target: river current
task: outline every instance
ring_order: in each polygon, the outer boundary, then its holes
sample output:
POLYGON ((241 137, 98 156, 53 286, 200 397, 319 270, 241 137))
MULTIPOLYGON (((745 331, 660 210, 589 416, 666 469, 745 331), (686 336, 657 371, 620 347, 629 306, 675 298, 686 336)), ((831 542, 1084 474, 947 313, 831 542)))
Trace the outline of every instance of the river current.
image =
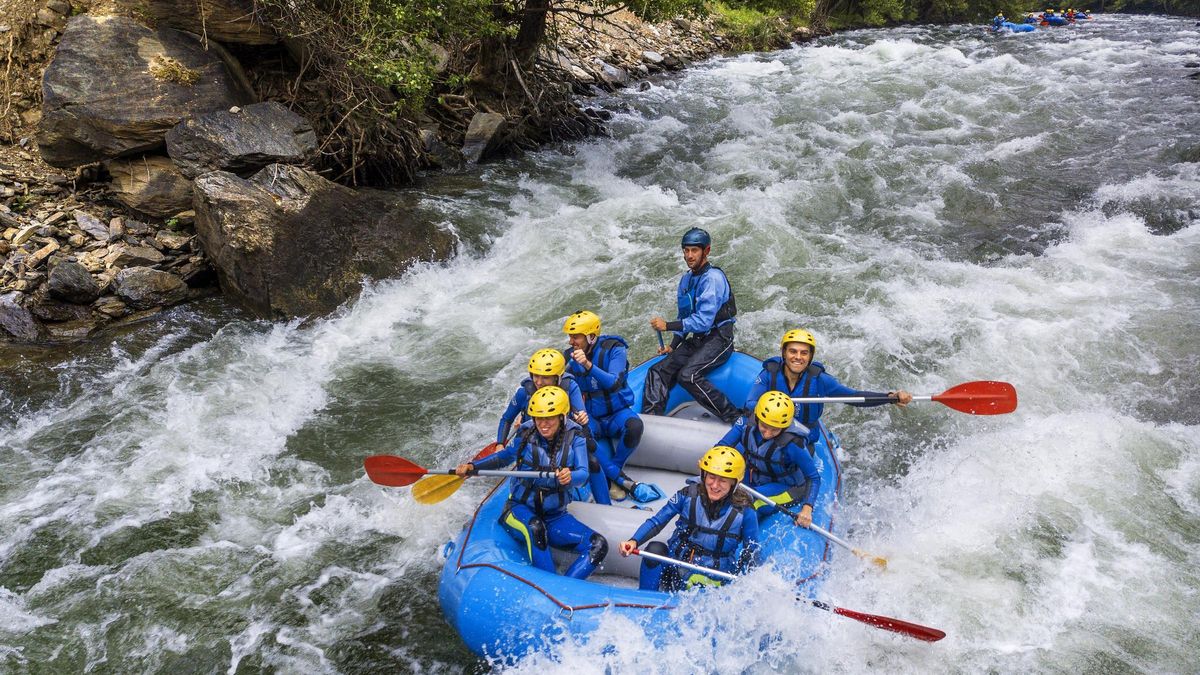
POLYGON ((929 402, 902 409, 831 409, 825 417, 845 443, 841 532, 891 565, 878 574, 849 555, 835 556, 824 591, 836 605, 936 626, 949 635, 936 645, 916 642, 792 603, 782 578, 761 569, 728 592, 690 600, 685 638, 661 651, 616 621, 617 649, 573 643, 512 670, 595 672, 1194 672, 1200 643, 1200 329, 1200 85, 1183 65, 1200 59, 1200 30, 1193 20, 1113 15, 1071 28, 995 37, 969 25, 847 32, 790 50, 715 60, 596 102, 615 111, 611 136, 557 147, 422 186, 426 204, 462 239, 458 257, 373 286, 333 316, 306 324, 253 321, 220 300, 179 308, 109 339, 71 349, 3 351, 0 379, 0 672, 459 672, 486 668, 442 620, 436 599, 441 546, 467 519, 488 483, 474 480, 447 502, 426 507, 364 478, 362 458, 395 453, 432 467, 462 461, 487 442, 532 350, 562 343, 561 321, 573 309, 594 308, 640 362, 657 346, 646 320, 672 309, 682 231, 699 224, 715 236, 713 255, 738 293, 738 348, 765 358, 786 328, 804 326, 818 335, 818 359, 851 387, 932 393, 978 378, 1013 382, 1021 405, 1012 415, 976 418, 929 402))

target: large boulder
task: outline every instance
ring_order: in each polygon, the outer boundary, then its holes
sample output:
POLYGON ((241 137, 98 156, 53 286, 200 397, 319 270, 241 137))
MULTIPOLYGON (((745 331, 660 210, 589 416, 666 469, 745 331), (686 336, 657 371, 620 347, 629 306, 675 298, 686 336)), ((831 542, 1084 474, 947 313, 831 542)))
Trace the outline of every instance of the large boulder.
POLYGON ((63 262, 54 267, 50 272, 48 280, 48 292, 53 297, 70 303, 83 304, 91 303, 99 297, 100 289, 95 280, 85 267, 75 262, 63 262))
POLYGON ((267 167, 248 180, 228 172, 210 172, 195 180, 196 234, 214 265, 225 293, 260 314, 273 317, 309 316, 327 313, 358 293, 363 277, 382 278, 397 275, 415 261, 441 259, 452 253, 454 238, 431 221, 418 218, 406 197, 394 192, 349 189, 295 166, 275 164, 267 167))
POLYGON ((478 163, 489 156, 493 155, 501 147, 503 136, 507 129, 507 122, 504 116, 498 113, 484 112, 476 112, 472 118, 466 132, 462 149, 462 154, 469 162, 478 163))
POLYGON ((278 43, 279 37, 274 31, 257 20, 255 4, 252 0, 155 0, 146 4, 147 10, 157 18, 158 24, 191 32, 222 43, 264 45, 278 43))
POLYGON ((0 338, 7 338, 20 342, 36 342, 43 336, 43 330, 40 323, 34 317, 29 309, 25 307, 24 294, 15 291, 0 295, 0 338))
POLYGON ((248 175, 272 163, 304 163, 316 152, 316 134, 308 121, 277 102, 266 102, 247 106, 235 112, 222 110, 191 118, 181 122, 166 135, 167 152, 183 174, 191 179, 203 173, 219 170, 248 175))
POLYGON ((43 77, 43 109, 37 139, 44 160, 53 165, 67 167, 148 151, 162 146, 165 133, 184 118, 249 102, 252 94, 240 87, 216 52, 205 50, 197 37, 165 27, 154 31, 126 17, 80 15, 70 18, 56 54, 43 77))
POLYGON ((147 155, 142 157, 117 159, 106 163, 105 167, 112 178, 110 188, 115 199, 129 207, 147 215, 158 218, 167 218, 190 208, 192 199, 191 181, 178 170, 170 158, 159 155, 147 155))
POLYGON ((189 288, 181 278, 171 273, 146 267, 130 267, 119 271, 113 283, 115 294, 131 307, 138 309, 148 309, 153 307, 168 306, 184 301, 189 297, 189 288))

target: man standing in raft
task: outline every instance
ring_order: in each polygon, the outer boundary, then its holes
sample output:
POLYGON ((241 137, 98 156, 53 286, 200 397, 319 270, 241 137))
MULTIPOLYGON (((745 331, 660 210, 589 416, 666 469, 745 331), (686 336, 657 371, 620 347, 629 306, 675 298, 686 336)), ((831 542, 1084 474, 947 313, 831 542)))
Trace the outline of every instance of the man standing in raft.
POLYGON ((597 503, 608 504, 611 498, 623 500, 627 492, 632 492, 635 500, 641 502, 654 500, 662 496, 656 487, 637 483, 622 472, 626 461, 636 450, 643 434, 644 425, 632 407, 634 396, 626 381, 628 369, 627 344, 622 337, 611 335, 601 335, 601 318, 591 311, 581 310, 570 315, 562 326, 572 348, 566 350, 568 371, 578 384, 584 398, 594 439, 610 439, 613 450, 612 455, 602 446, 598 447, 596 458, 603 475, 607 480, 601 483, 603 490, 599 489, 594 478, 592 484, 593 497, 597 503))
MULTIPOLYGON (((793 398, 820 397, 874 397, 891 399, 890 401, 855 403, 849 404, 858 407, 870 407, 892 403, 905 407, 912 399, 912 395, 902 390, 881 393, 851 389, 826 372, 822 363, 814 361, 816 346, 815 337, 808 330, 794 329, 786 332, 781 339, 781 356, 769 358, 763 362, 763 368, 751 387, 744 406, 747 411, 754 410, 761 396, 768 391, 778 390, 793 398)), ((810 404, 798 405, 799 415, 798 422, 808 428, 808 443, 815 443, 820 437, 819 420, 825 404, 810 404)))
POLYGON ((694 399, 723 422, 731 424, 739 417, 739 410, 716 388, 704 376, 725 362, 733 351, 736 304, 729 282, 723 271, 709 263, 708 258, 711 251, 711 238, 705 230, 693 227, 684 234, 681 243, 684 260, 689 269, 682 275, 677 292, 678 319, 669 323, 658 315, 649 321, 655 331, 671 330, 674 334, 670 345, 660 348, 659 353, 668 356, 650 368, 646 378, 642 413, 664 415, 671 388, 678 382, 694 399))
POLYGON ((555 476, 548 478, 509 478, 509 498, 499 521, 517 541, 525 543, 533 565, 551 573, 556 572, 550 546, 574 550, 579 555, 565 572, 566 576, 583 579, 590 575, 604 559, 608 549, 607 540, 575 519, 566 509, 571 500, 569 489, 582 486, 588 479, 588 465, 586 445, 580 426, 565 417, 571 408, 567 393, 559 387, 549 386, 538 390, 531 396, 526 413, 530 419, 524 422, 508 446, 493 455, 456 467, 456 474, 465 477, 475 470, 497 469, 516 461, 518 470, 553 471, 555 476))
MULTIPOLYGON (((717 446, 706 452, 699 462, 701 482, 689 485, 673 495, 666 505, 640 526, 631 539, 620 543, 619 550, 625 557, 663 529, 672 519, 677 517, 675 529, 667 544, 652 542, 644 547, 647 552, 664 555, 731 574, 740 574, 755 563, 758 550, 758 522, 744 494, 735 488, 746 472, 742 455, 732 448, 717 446)), ((675 592, 696 584, 719 586, 724 582, 700 573, 692 573, 685 580, 681 568, 643 558, 639 575, 639 589, 675 592)))

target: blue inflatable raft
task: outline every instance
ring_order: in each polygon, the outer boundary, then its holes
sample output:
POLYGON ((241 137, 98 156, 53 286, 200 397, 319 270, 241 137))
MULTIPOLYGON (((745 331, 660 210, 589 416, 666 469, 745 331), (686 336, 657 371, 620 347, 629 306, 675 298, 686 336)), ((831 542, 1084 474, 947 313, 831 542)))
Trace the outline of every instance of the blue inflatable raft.
POLYGON ((990 29, 997 33, 1006 31, 1014 33, 1034 32, 1036 29, 1035 25, 1025 23, 1017 24, 1007 21, 998 23, 993 23, 990 29))
MULTIPOLYGON (((556 645, 570 638, 610 639, 596 630, 603 617, 616 614, 636 622, 656 645, 670 640, 675 596, 637 589, 639 558, 622 558, 615 544, 629 538, 642 522, 665 504, 665 499, 643 505, 651 510, 640 510, 630 501, 609 506, 575 501, 568 508, 575 517, 609 539, 610 550, 600 569, 587 580, 575 580, 532 567, 523 544, 519 545, 497 522, 508 495, 503 481, 485 497, 461 532, 443 548, 444 563, 439 586, 439 599, 445 617, 473 653, 510 663, 534 651, 552 651, 556 645)), ((698 458, 723 436, 728 427, 713 419, 678 386, 672 392, 665 417, 642 415, 646 430, 638 450, 625 468, 636 480, 657 483, 669 497, 696 475, 698 458)), ((831 555, 831 546, 813 531, 795 526, 786 515, 777 514, 764 521, 761 534, 764 561, 798 582, 800 594, 814 595, 831 555)), ((813 522, 834 532, 833 511, 840 493, 839 440, 822 426, 822 438, 814 447, 822 482, 814 507, 813 522)), ((736 403, 744 401, 753 380, 761 370, 761 360, 738 351, 708 378, 736 403)), ((646 373, 659 356, 630 371, 628 380, 639 409, 646 373)), ((568 562, 568 555, 555 552, 560 572, 568 562)), ((669 524, 656 539, 665 541, 674 528, 669 524)))

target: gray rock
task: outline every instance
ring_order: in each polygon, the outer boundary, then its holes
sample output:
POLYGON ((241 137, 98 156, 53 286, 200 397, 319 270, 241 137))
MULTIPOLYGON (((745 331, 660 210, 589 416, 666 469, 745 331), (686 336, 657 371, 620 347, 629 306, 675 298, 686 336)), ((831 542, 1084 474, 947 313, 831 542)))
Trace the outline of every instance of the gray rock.
POLYGON ((117 274, 113 284, 113 288, 117 296, 136 309, 145 309, 176 304, 188 299, 189 289, 182 279, 173 274, 147 267, 131 267, 122 270, 117 274))
POLYGON ((64 262, 54 267, 50 272, 48 280, 48 291, 51 296, 71 303, 82 304, 88 304, 96 300, 100 294, 100 289, 94 278, 83 265, 75 262, 64 262))
POLYGON ((309 121, 274 101, 246 106, 238 112, 218 111, 185 120, 166 133, 167 152, 183 174, 190 178, 215 170, 228 171, 248 176, 270 163, 305 163, 316 151, 316 135, 309 121))
POLYGON ((146 7, 158 20, 159 24, 205 36, 209 39, 224 43, 259 45, 273 44, 279 41, 279 37, 274 31, 257 20, 255 3, 251 0, 203 0, 202 5, 195 0, 155 0, 146 3, 146 7))
POLYGON ((127 206, 149 216, 160 218, 166 218, 190 206, 192 193, 190 180, 180 172, 170 158, 159 155, 147 155, 133 159, 118 159, 106 163, 105 167, 112 177, 110 188, 115 199, 127 206))
POLYGON ((44 160, 55 166, 70 167, 160 148, 167 131, 181 120, 194 115, 247 103, 251 95, 240 88, 218 55, 205 49, 196 37, 166 27, 153 31, 126 17, 79 15, 69 19, 54 58, 43 75, 43 113, 36 139, 44 160))
POLYGON ((22 342, 36 342, 42 335, 42 329, 40 324, 23 304, 24 294, 17 292, 10 292, 0 296, 0 329, 14 340, 22 342))
POLYGON ((433 129, 421 129, 419 133, 424 149, 432 163, 445 170, 455 171, 463 167, 465 160, 461 152, 445 144, 433 129))
POLYGON ((453 250, 454 238, 434 225, 434 216, 427 221, 414 216, 416 199, 394 192, 367 190, 356 191, 291 165, 270 165, 248 180, 227 172, 210 172, 195 180, 196 234, 216 271, 226 295, 260 314, 274 317, 307 316, 327 313, 358 293, 363 277, 384 278, 397 275, 415 261, 446 258, 453 250))
POLYGON ((109 241, 110 237, 109 229, 98 219, 91 215, 83 211, 76 210, 73 215, 77 224, 81 230, 96 240, 103 242, 109 241))
POLYGON ((660 54, 654 51, 644 51, 642 54, 642 59, 644 63, 657 66, 662 64, 665 58, 660 54))
POLYGON ((142 246, 121 246, 108 255, 105 260, 108 266, 120 268, 157 265, 165 259, 164 255, 154 248, 142 246))
POLYGON ((462 153, 468 162, 477 163, 496 153, 501 145, 501 139, 507 128, 507 122, 502 114, 495 113, 476 112, 469 124, 465 137, 462 153))
POLYGON ((630 81, 630 75, 625 69, 597 60, 596 62, 599 67, 599 72, 601 80, 612 89, 627 87, 630 81))

